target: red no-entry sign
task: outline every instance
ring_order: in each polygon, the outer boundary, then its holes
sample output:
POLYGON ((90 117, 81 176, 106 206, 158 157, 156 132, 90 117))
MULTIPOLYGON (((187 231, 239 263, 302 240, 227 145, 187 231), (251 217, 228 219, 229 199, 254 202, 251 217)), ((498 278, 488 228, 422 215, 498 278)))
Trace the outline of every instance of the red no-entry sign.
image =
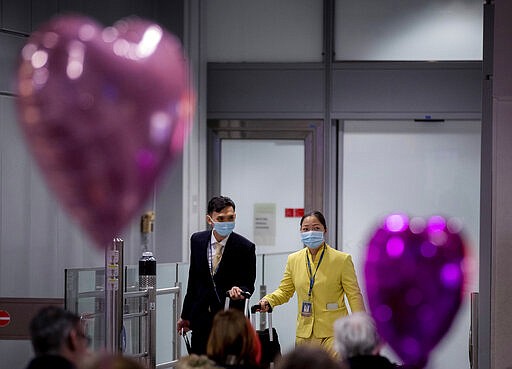
POLYGON ((0 327, 2 327, 7 326, 10 322, 11 318, 8 312, 4 310, 0 310, 0 327))

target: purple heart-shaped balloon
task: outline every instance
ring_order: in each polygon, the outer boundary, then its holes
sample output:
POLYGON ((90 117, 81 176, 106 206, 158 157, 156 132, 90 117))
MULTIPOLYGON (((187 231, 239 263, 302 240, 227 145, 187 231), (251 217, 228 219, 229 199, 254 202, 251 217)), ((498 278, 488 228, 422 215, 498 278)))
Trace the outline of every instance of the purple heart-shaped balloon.
POLYGON ((103 28, 91 19, 79 16, 62 16, 52 20, 33 33, 22 50, 18 74, 18 103, 19 121, 29 147, 47 183, 64 207, 100 248, 104 247, 115 237, 140 209, 153 189, 153 185, 168 164, 179 156, 188 132, 194 97, 188 84, 188 67, 178 40, 158 25, 136 18, 121 20, 111 27, 103 28))
POLYGON ((429 355, 449 329, 462 301, 465 276, 464 266, 465 254, 465 247, 460 234, 460 223, 454 220, 446 221, 442 216, 433 216, 428 221, 418 218, 410 219, 402 214, 393 214, 386 217, 382 225, 375 231, 368 245, 364 271, 368 303, 380 334, 406 364, 416 368, 422 368, 427 364, 429 355))

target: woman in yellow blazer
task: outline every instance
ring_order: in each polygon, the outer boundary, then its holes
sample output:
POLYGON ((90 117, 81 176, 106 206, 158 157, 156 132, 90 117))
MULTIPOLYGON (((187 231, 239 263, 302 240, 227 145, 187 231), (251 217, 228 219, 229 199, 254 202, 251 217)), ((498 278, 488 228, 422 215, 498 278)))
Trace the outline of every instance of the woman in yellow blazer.
POLYGON ((336 250, 326 244, 324 240, 327 228, 324 216, 318 210, 303 216, 300 222, 301 239, 306 247, 289 255, 283 277, 279 286, 275 291, 263 297, 259 302, 262 311, 267 311, 269 306, 273 307, 287 302, 297 292, 298 309, 296 329, 296 344, 311 342, 320 344, 334 355, 333 343, 334 339, 333 323, 339 318, 348 314, 344 298, 346 296, 352 312, 365 311, 364 304, 350 254, 336 250))

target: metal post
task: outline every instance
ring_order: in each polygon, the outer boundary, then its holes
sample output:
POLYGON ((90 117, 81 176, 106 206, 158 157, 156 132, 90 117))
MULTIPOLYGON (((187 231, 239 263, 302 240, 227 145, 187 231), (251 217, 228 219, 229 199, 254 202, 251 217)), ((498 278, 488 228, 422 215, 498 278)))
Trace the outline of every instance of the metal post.
POLYGON ((478 369, 478 296, 478 292, 472 292, 471 295, 471 317, 469 337, 469 353, 470 369, 478 369))
POLYGON ((179 276, 179 265, 180 264, 176 263, 175 268, 175 286, 178 289, 174 297, 173 302, 172 329, 171 334, 173 338, 172 342, 173 346, 173 359, 181 359, 181 341, 179 338, 179 334, 177 331, 177 322, 179 318, 181 318, 182 301, 181 298, 181 284, 179 276))
POLYGON ((156 294, 157 292, 155 288, 148 288, 148 304, 146 334, 146 338, 148 353, 148 369, 156 369, 156 294))
MULTIPOLYGON (((260 286, 260 299, 264 297, 267 293, 267 287, 265 284, 265 254, 263 254, 262 257, 262 283, 260 286)), ((261 315, 260 313, 260 330, 265 330, 267 322, 267 314, 262 313, 261 315)), ((255 324, 254 327, 256 328, 255 324)))
POLYGON ((181 313, 181 282, 176 282, 174 286, 178 288, 178 292, 175 295, 173 302, 173 307, 171 327, 172 337, 173 337, 172 341, 173 349, 173 358, 179 359, 181 356, 181 346, 179 338, 179 334, 177 332, 177 321, 180 317, 181 313))
POLYGON ((106 348, 107 352, 116 353, 121 352, 121 333, 123 325, 123 272, 124 268, 123 263, 123 255, 124 241, 120 238, 114 238, 113 241, 105 251, 105 323, 106 332, 105 337, 106 348))

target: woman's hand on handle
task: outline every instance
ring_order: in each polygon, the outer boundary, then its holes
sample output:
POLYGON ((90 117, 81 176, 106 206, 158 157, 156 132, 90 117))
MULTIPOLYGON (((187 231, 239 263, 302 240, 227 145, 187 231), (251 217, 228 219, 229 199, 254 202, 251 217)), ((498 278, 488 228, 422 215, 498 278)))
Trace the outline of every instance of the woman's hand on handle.
POLYGON ((270 306, 269 302, 265 299, 263 298, 259 301, 260 309, 263 312, 268 312, 269 310, 270 306))

